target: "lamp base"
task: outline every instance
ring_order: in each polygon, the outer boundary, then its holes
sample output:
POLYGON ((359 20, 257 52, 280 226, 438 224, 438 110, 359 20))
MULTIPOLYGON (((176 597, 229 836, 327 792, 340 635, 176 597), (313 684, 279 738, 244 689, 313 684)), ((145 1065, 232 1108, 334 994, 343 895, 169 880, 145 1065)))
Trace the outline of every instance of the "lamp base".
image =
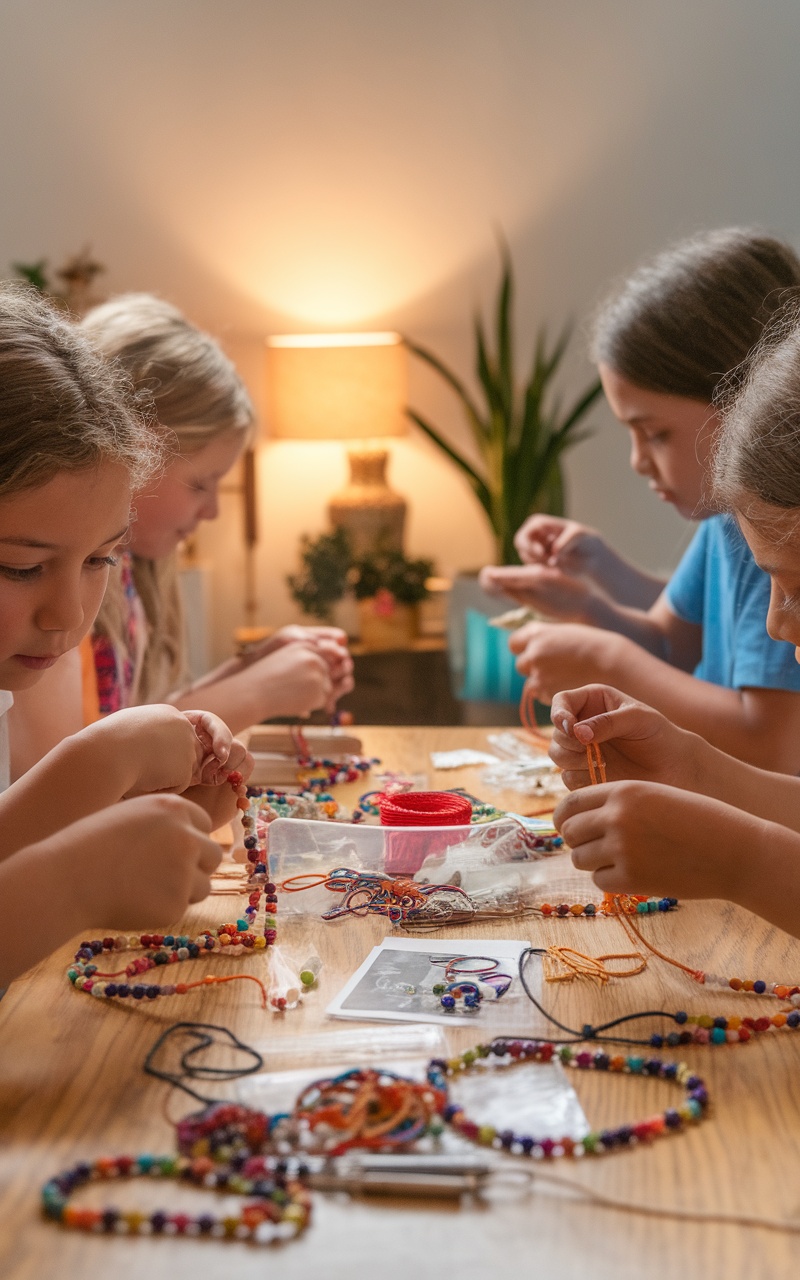
POLYGON ((355 556, 363 556, 378 548, 402 550, 404 527, 407 505, 406 500, 388 486, 385 475, 388 456, 387 450, 348 450, 350 476, 346 487, 331 498, 327 509, 332 525, 347 531, 355 556))

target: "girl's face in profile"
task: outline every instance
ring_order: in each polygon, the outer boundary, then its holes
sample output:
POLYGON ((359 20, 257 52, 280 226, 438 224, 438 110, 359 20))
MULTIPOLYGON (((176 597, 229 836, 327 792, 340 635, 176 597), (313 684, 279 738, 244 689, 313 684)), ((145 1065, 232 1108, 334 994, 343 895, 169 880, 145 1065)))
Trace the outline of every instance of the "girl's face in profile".
POLYGON ((633 470, 648 481, 650 489, 663 501, 672 504, 686 519, 702 519, 714 513, 707 495, 707 472, 710 452, 717 420, 713 408, 705 403, 685 397, 669 395, 640 388, 606 365, 600 364, 599 371, 606 397, 614 415, 628 429, 631 439, 630 463, 633 470))
POLYGON ((192 534, 201 521, 215 519, 218 514, 218 489, 221 480, 238 459, 246 442, 245 432, 232 430, 214 438, 199 450, 175 456, 162 473, 155 487, 144 494, 137 496, 135 504, 136 517, 131 529, 130 544, 134 554, 149 559, 158 559, 172 553, 180 543, 192 534))
POLYGON ((800 513, 795 509, 776 508, 755 499, 748 499, 746 506, 747 515, 736 512, 737 521, 758 565, 771 577, 770 605, 766 623, 767 632, 773 639, 786 641, 795 646, 795 656, 800 663, 800 513))
POLYGON ((73 472, 62 472, 46 484, 0 499, 0 688, 11 690, 29 688, 61 656, 78 645, 91 627, 101 603, 117 547, 128 531, 131 498, 129 472, 117 463, 105 462, 94 468, 73 472))

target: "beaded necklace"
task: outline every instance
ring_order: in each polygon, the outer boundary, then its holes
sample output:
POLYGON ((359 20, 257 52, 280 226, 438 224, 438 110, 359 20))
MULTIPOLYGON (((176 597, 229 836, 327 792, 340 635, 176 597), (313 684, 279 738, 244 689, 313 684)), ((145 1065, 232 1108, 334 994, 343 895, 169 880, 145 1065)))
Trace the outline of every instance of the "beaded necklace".
POLYGON ((233 770, 227 778, 237 797, 237 806, 242 812, 249 873, 243 891, 248 894, 248 903, 241 918, 212 930, 204 930, 193 939, 186 935, 141 934, 112 936, 82 942, 67 972, 67 978, 75 988, 100 999, 153 1000, 160 997, 181 996, 194 989, 240 980, 255 982, 260 988, 262 1004, 266 1008, 267 994, 260 979, 250 974, 208 975, 196 982, 156 983, 135 981, 153 970, 212 953, 236 956, 273 947, 277 936, 277 905, 276 886, 269 882, 265 846, 258 836, 256 820, 250 808, 242 775, 233 770), (140 949, 145 953, 128 962, 124 969, 113 972, 101 971, 95 960, 103 954, 117 954, 140 949), (263 904, 264 915, 259 923, 258 916, 263 904))
POLYGON ((205 1099, 179 1077, 156 1068, 153 1059, 174 1032, 187 1033, 195 1040, 180 1061, 189 1078, 231 1078, 243 1072, 188 1062, 215 1041, 206 1033, 221 1031, 230 1045, 255 1059, 244 1074, 260 1068, 260 1056, 223 1028, 183 1023, 165 1031, 148 1054, 144 1070, 175 1085, 206 1104, 203 1110, 185 1117, 176 1127, 178 1154, 105 1157, 79 1163, 48 1181, 41 1194, 45 1217, 65 1227, 93 1233, 196 1237, 264 1243, 290 1239, 300 1234, 310 1222, 311 1202, 307 1186, 308 1171, 301 1158, 285 1151, 316 1150, 333 1157, 357 1147, 383 1151, 401 1150, 425 1136, 439 1137, 445 1123, 468 1140, 512 1154, 538 1159, 604 1154, 675 1133, 702 1119, 709 1107, 705 1084, 684 1064, 652 1058, 580 1052, 548 1042, 503 1038, 475 1047, 450 1060, 431 1059, 422 1084, 379 1068, 358 1068, 312 1083, 301 1092, 289 1114, 268 1115, 237 1104, 205 1099), (631 1125, 591 1132, 579 1140, 539 1138, 475 1123, 448 1096, 448 1080, 491 1058, 500 1070, 527 1061, 546 1063, 556 1059, 573 1068, 658 1078, 675 1083, 687 1092, 685 1103, 631 1125), (91 1181, 130 1179, 138 1176, 172 1178, 197 1187, 255 1197, 234 1215, 124 1211, 112 1205, 98 1210, 71 1205, 72 1194, 91 1181))
POLYGON ((598 1025, 585 1024, 580 1028, 572 1028, 561 1022, 542 1005, 529 986, 526 975, 527 964, 533 956, 545 957, 547 949, 530 947, 521 954, 519 962, 519 979, 525 995, 548 1022, 568 1034, 569 1042, 606 1041, 659 1048, 684 1046, 688 1044, 717 1045, 748 1042, 754 1036, 780 1029, 794 1030, 800 1027, 800 1013, 797 1009, 759 1018, 689 1013, 685 1011, 646 1010, 621 1016, 598 1025), (666 1033, 652 1033, 647 1039, 633 1039, 609 1033, 620 1027, 646 1018, 651 1019, 665 1019, 684 1029, 666 1033))
POLYGON ((571 1046, 531 1040, 501 1038, 466 1051, 451 1060, 435 1059, 429 1064, 427 1078, 432 1087, 444 1090, 448 1080, 475 1069, 475 1065, 495 1056, 501 1069, 528 1061, 547 1063, 554 1059, 571 1068, 660 1078, 683 1087, 687 1095, 685 1103, 631 1125, 591 1132, 578 1141, 566 1136, 557 1140, 519 1134, 512 1130, 498 1131, 494 1126, 471 1121, 460 1104, 448 1103, 442 1113, 442 1119, 461 1136, 473 1142, 513 1154, 537 1159, 606 1154, 672 1134, 702 1119, 708 1109, 708 1095, 703 1081, 685 1064, 638 1056, 608 1055, 603 1052, 574 1052, 571 1046))

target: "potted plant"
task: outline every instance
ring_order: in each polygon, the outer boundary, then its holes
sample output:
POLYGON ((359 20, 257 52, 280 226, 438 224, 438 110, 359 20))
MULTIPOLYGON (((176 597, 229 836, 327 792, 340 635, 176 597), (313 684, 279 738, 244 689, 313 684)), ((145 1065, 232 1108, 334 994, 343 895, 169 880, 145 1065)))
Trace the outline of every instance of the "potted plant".
POLYGON ((359 604, 360 636, 362 642, 367 648, 375 650, 409 647, 419 632, 418 605, 428 595, 427 580, 433 572, 433 561, 426 559, 410 560, 398 549, 386 549, 373 552, 355 561, 351 570, 350 579, 355 597, 359 604))
POLYGON ((496 540, 498 563, 518 563, 512 538, 521 524, 534 510, 563 515, 564 497, 561 455, 589 433, 580 424, 602 390, 597 379, 584 389, 565 412, 551 389, 571 336, 568 326, 551 345, 543 328, 536 342, 530 374, 522 385, 518 380, 512 328, 513 274, 508 251, 502 246, 502 275, 495 308, 494 351, 490 349, 482 317, 475 318, 475 366, 481 398, 474 398, 462 381, 431 350, 406 338, 407 348, 441 375, 460 399, 481 459, 481 470, 476 469, 425 417, 411 407, 407 411, 411 419, 465 474, 492 527, 496 540))
POLYGON ((335 606, 351 592, 358 603, 361 639, 368 649, 404 648, 412 643, 418 632, 418 604, 428 595, 427 580, 433 572, 433 562, 427 559, 411 560, 396 548, 378 548, 360 557, 355 556, 346 531, 340 528, 313 539, 304 536, 301 546, 302 571, 287 578, 291 594, 304 612, 323 621, 332 621, 335 606))

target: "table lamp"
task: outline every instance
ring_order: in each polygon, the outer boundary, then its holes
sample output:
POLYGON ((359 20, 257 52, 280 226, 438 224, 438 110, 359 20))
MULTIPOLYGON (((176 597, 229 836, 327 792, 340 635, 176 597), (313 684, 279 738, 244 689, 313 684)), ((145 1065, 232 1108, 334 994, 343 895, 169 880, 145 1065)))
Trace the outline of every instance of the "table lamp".
POLYGON ((387 450, 376 443, 379 439, 404 434, 408 427, 404 411, 407 400, 407 353, 399 333, 372 333, 279 335, 267 339, 267 383, 270 437, 315 440, 363 441, 359 447, 349 447, 350 480, 345 488, 331 498, 327 510, 334 526, 346 528, 356 555, 363 555, 378 546, 402 548, 407 503, 386 484, 387 450))

